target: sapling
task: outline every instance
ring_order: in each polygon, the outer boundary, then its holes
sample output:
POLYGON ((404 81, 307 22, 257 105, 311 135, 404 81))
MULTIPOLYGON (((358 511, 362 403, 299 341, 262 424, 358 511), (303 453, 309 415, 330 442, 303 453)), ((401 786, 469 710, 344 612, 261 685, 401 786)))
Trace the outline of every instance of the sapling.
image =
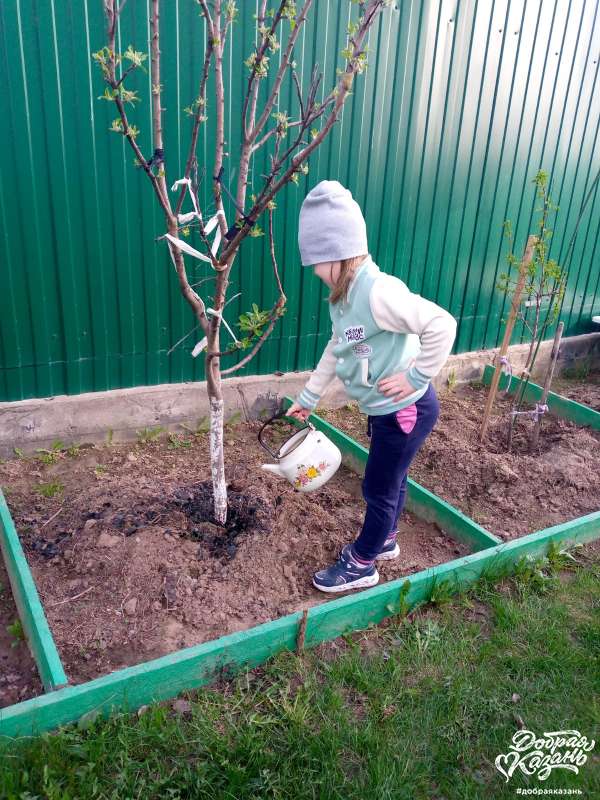
MULTIPOLYGON (((532 181, 537 186, 537 194, 542 200, 542 207, 534 210, 543 212, 538 224, 539 231, 523 292, 524 302, 517 312, 517 316, 531 336, 531 341, 523 371, 523 373, 531 373, 536 342, 544 339, 547 329, 556 321, 565 290, 566 276, 556 260, 546 258, 553 231, 547 227, 549 214, 552 210, 557 211, 559 206, 553 204, 546 188, 548 174, 540 170, 532 181), (542 307, 545 303, 551 313, 542 318, 542 307), (528 310, 533 308, 533 320, 528 310)), ((504 223, 504 232, 510 246, 510 251, 507 257, 508 271, 500 275, 497 286, 499 290, 508 296, 514 291, 518 280, 514 276, 514 269, 519 263, 513 252, 514 239, 511 221, 507 219, 504 223)))
MULTIPOLYGON (((184 172, 173 181, 173 163, 167 155, 177 149, 174 143, 165 148, 162 99, 163 79, 160 27, 161 6, 176 15, 176 4, 150 0, 150 57, 130 43, 125 49, 117 48, 119 19, 128 0, 103 0, 108 32, 105 45, 92 56, 100 69, 106 86, 102 98, 115 106, 117 115, 109 130, 124 137, 146 177, 164 217, 166 233, 159 239, 170 255, 182 295, 192 309, 196 325, 204 335, 192 352, 196 355, 203 351, 210 412, 210 457, 215 520, 224 525, 227 518, 227 497, 224 470, 222 377, 243 368, 261 348, 285 310, 286 299, 279 274, 274 241, 275 196, 289 181, 299 185, 299 176, 308 174, 308 160, 338 119, 355 77, 367 68, 365 38, 380 13, 394 0, 360 0, 348 4, 359 12, 349 24, 342 54, 346 68, 337 70, 336 86, 317 100, 322 77, 315 64, 306 91, 302 90, 292 53, 314 2, 306 0, 299 9, 293 0, 282 0, 270 9, 266 0, 257 3, 254 48, 243 61, 248 73, 243 101, 235 197, 228 190, 224 162, 228 157, 232 176, 234 143, 224 141, 226 105, 222 65, 229 31, 237 21, 238 9, 235 0, 214 0, 210 8, 206 0, 186 0, 197 7, 207 26, 197 94, 183 111, 192 120, 184 172), (266 235, 259 221, 266 213, 270 256, 278 299, 267 311, 254 304, 239 320, 242 336, 239 340, 224 318, 227 291, 234 261, 244 238, 266 235), (215 212, 207 223, 199 207, 197 149, 200 129, 210 121, 214 128, 214 161, 204 169, 210 176, 215 212), (137 73, 146 70, 149 61, 153 150, 151 157, 137 143, 141 130, 128 116, 141 99, 132 81, 137 73), (247 211, 248 178, 255 154, 269 143, 272 149, 263 185, 252 194, 247 211), (295 120, 289 110, 279 106, 285 81, 292 82, 300 110, 295 120), (210 273, 198 282, 190 281, 186 255, 208 265, 210 273), (235 210, 233 224, 227 225, 222 192, 226 192, 235 210), (220 360, 243 350, 248 352, 236 363, 223 369, 220 360), (229 347, 221 349, 222 323, 234 341, 229 347), (261 85, 271 72, 276 74, 268 91, 261 91, 261 85), (213 113, 207 91, 210 74, 214 85, 213 113), (204 298, 207 287, 214 287, 210 307, 204 298), (189 197, 193 209, 182 214, 184 201, 189 197), (173 202, 168 186, 178 192, 173 202), (259 94, 267 97, 259 107, 259 94), (208 236, 215 230, 213 242, 208 236)), ((234 52, 232 69, 234 74, 243 66, 234 52)))
MULTIPOLYGON (((542 206, 534 210, 542 212, 538 225, 539 232, 533 246, 533 257, 529 261, 520 300, 516 305, 516 314, 531 338, 530 344, 525 364, 521 372, 521 385, 515 394, 510 413, 507 441, 509 450, 511 449, 515 421, 519 415, 524 414, 533 417, 537 424, 545 409, 543 405, 537 403, 535 409, 528 411, 521 411, 524 399, 526 383, 531 375, 540 344, 545 339, 548 329, 556 322, 564 295, 567 275, 555 259, 548 259, 547 255, 553 231, 548 228, 548 217, 551 211, 557 211, 559 206, 553 204, 547 189, 547 173, 540 170, 532 181, 536 185, 537 195, 542 201, 542 206), (543 305, 547 306, 543 314, 543 305)), ((514 269, 518 262, 513 251, 514 238, 510 220, 505 220, 504 231, 510 246, 510 251, 507 257, 508 271, 500 275, 497 288, 508 297, 514 296, 519 283, 518 278, 514 276, 514 269)), ((535 441, 539 436, 539 426, 536 425, 535 441)))

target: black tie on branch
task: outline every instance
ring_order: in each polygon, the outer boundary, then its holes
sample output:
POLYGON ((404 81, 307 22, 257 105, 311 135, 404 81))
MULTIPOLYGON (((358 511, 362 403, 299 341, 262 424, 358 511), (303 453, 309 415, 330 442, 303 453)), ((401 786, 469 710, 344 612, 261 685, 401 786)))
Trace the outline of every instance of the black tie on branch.
MULTIPOLYGON (((254 226, 255 222, 252 218, 245 215, 244 211, 237 203, 229 191, 227 187, 223 182, 222 177, 225 168, 221 166, 218 176, 213 176, 213 179, 219 183, 221 187, 226 193, 235 207, 239 212, 246 223, 252 227, 254 226)), ((226 231, 225 238, 229 241, 233 240, 233 239, 240 229, 239 220, 226 231)))
POLYGON ((152 156, 147 163, 147 167, 157 166, 161 163, 164 163, 164 150, 160 148, 156 148, 152 156))

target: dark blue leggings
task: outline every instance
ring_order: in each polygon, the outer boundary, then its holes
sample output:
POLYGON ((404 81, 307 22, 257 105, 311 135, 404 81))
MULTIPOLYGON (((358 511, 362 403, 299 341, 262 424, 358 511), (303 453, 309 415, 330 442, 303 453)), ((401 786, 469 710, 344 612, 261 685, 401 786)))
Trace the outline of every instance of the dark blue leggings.
POLYGON ((368 415, 368 429, 371 439, 369 454, 362 483, 362 492, 367 505, 363 527, 354 544, 354 549, 358 557, 369 560, 374 559, 379 553, 385 540, 396 527, 405 503, 408 469, 413 458, 433 428, 439 416, 439 402, 435 391, 431 383, 424 395, 416 401, 417 419, 414 427, 410 433, 403 433, 396 419, 395 413, 377 416, 368 415))

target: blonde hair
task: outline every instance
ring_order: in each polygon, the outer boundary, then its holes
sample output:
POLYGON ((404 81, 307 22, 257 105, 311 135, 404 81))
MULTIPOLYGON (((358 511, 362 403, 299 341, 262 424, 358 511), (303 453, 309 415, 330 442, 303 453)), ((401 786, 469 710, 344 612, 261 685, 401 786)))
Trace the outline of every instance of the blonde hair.
POLYGON ((333 304, 338 302, 341 299, 347 300, 348 289, 358 266, 367 258, 368 254, 364 254, 341 260, 341 266, 339 275, 327 300, 333 304))

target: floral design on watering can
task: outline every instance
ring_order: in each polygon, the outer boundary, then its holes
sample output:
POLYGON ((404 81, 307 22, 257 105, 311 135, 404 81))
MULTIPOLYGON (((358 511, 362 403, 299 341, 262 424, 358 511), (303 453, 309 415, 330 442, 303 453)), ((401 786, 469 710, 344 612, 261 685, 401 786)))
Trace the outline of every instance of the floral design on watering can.
POLYGON ((312 465, 307 467, 303 464, 298 465, 298 474, 294 481, 294 486, 297 488, 308 483, 322 474, 329 465, 327 462, 323 461, 318 466, 312 465))

